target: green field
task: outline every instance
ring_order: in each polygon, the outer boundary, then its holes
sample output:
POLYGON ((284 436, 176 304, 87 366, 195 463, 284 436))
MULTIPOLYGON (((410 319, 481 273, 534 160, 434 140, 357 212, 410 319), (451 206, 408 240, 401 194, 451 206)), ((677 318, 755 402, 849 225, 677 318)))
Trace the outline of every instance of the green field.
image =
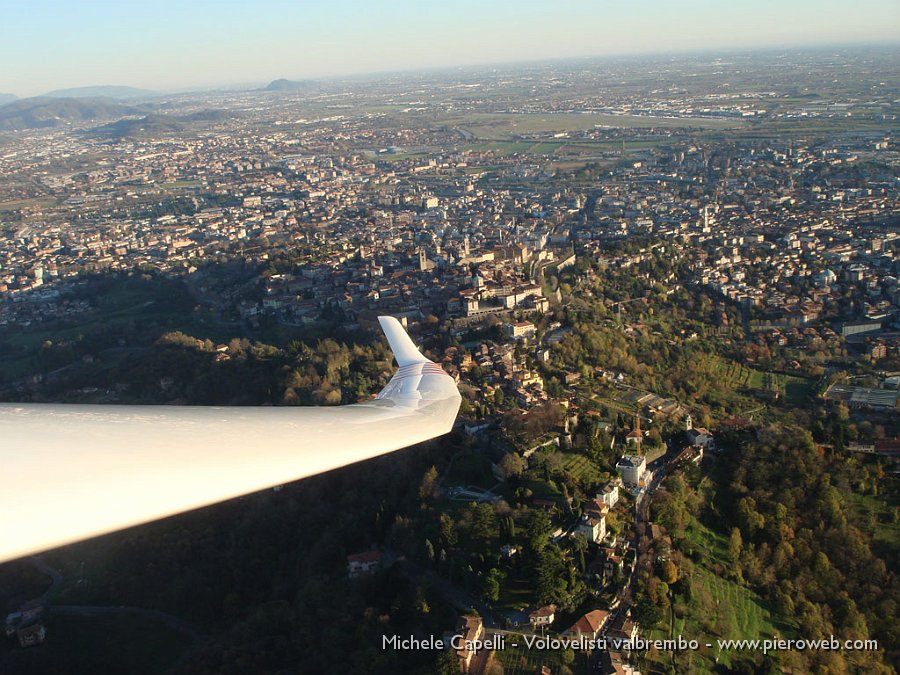
POLYGON ((165 183, 158 185, 162 189, 196 189, 204 186, 204 183, 198 180, 178 180, 173 182, 165 183))
POLYGON ((495 605, 495 609, 506 610, 523 610, 533 605, 536 601, 534 586, 532 581, 526 573, 522 572, 515 575, 512 572, 501 586, 501 593, 499 601, 495 605))
POLYGON ((884 495, 877 496, 860 494, 852 491, 846 491, 841 493, 853 517, 853 521, 856 526, 873 537, 875 548, 886 548, 892 556, 896 556, 900 549, 900 522, 895 521, 895 512, 900 506, 896 503, 896 499, 886 499, 884 495))
POLYGON ((0 202, 0 211, 12 211, 24 208, 32 208, 37 207, 41 208, 54 207, 59 205, 60 201, 54 197, 36 197, 24 199, 0 202))
POLYGON ((595 465, 586 456, 570 453, 563 453, 562 469, 574 476, 582 485, 587 487, 599 484, 602 480, 602 475, 595 465))
POLYGON ((562 493, 559 488, 555 488, 546 481, 537 479, 530 479, 526 478, 521 481, 523 486, 531 490, 533 494, 533 499, 542 499, 550 501, 555 501, 560 508, 565 508, 562 493))
POLYGON ((730 608, 733 623, 726 621, 717 627, 714 622, 724 617, 722 611, 713 617, 698 610, 703 600, 702 593, 693 593, 689 605, 693 609, 686 614, 685 619, 676 619, 675 634, 679 634, 679 627, 689 630, 699 630, 701 622, 713 622, 716 636, 727 638, 751 638, 776 634, 783 635, 789 633, 792 629, 775 621, 764 600, 754 592, 724 576, 731 565, 727 552, 727 539, 724 534, 714 531, 693 518, 686 529, 686 544, 692 549, 695 561, 690 580, 693 589, 703 589, 713 601, 717 608, 730 608))
MULTIPOLYGON (((685 540, 681 547, 693 561, 684 577, 674 588, 672 623, 663 630, 651 631, 651 638, 662 639, 681 635, 688 640, 695 639, 702 645, 718 638, 729 639, 749 639, 770 637, 775 634, 787 637, 793 636, 793 628, 780 623, 774 618, 765 602, 758 594, 726 577, 730 564, 727 557, 725 536, 692 519, 687 527, 685 540)), ((743 656, 739 652, 718 654, 715 649, 691 654, 690 672, 713 673, 717 663, 730 667, 743 656)), ((671 654, 659 654, 657 662, 660 666, 671 663, 671 654)), ((677 668, 686 667, 683 661, 687 655, 677 656, 677 668)))
MULTIPOLYGON (((600 153, 619 153, 622 149, 622 142, 606 140, 576 139, 545 140, 539 141, 493 138, 461 147, 461 149, 476 151, 494 151, 506 157, 513 154, 549 156, 558 159, 576 159, 600 153)), ((670 139, 652 139, 628 140, 625 144, 625 152, 651 148, 670 141, 670 139)))
POLYGON ((708 356, 709 365, 717 375, 733 389, 752 389, 767 390, 776 392, 788 402, 795 405, 801 405, 811 400, 815 392, 815 383, 807 378, 797 376, 758 370, 733 361, 729 361, 713 356, 708 356))
MULTIPOLYGON (((459 127, 481 139, 492 140, 500 140, 509 139, 516 135, 527 134, 574 132, 604 127, 615 128, 686 128, 709 129, 729 129, 745 127, 745 123, 741 120, 706 118, 671 118, 608 114, 592 114, 555 113, 538 114, 516 113, 501 114, 493 113, 475 113, 462 117, 442 119, 443 123, 459 127)), ((562 139, 564 143, 569 141, 562 139)))
POLYGON ((485 456, 473 451, 465 451, 455 456, 448 471, 441 481, 445 488, 455 486, 474 486, 484 489, 489 489, 498 483, 492 472, 491 463, 485 456))

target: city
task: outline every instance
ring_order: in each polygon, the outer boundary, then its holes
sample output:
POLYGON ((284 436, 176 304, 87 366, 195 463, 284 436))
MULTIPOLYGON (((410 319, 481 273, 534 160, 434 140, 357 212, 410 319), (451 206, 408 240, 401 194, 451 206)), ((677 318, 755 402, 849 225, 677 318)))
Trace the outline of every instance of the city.
POLYGON ((223 405, 333 405, 364 400, 386 382, 394 366, 376 327, 379 314, 399 317, 419 345, 455 379, 464 398, 457 426, 447 437, 358 466, 0 567, 8 638, 0 653, 2 672, 46 672, 82 653, 85 673, 104 666, 103 635, 114 636, 121 672, 439 672, 443 673, 890 672, 897 666, 900 414, 900 225, 898 55, 893 47, 558 61, 328 80, 276 80, 261 88, 162 95, 39 97, 0 104, 0 400, 15 402, 223 405), (767 654, 717 649, 715 640, 775 637, 870 641, 876 648, 828 652, 786 650, 767 654), (385 649, 402 641, 454 648, 385 649), (680 636, 700 643, 696 650, 666 646, 680 636), (633 650, 623 645, 639 638, 659 646, 633 650))

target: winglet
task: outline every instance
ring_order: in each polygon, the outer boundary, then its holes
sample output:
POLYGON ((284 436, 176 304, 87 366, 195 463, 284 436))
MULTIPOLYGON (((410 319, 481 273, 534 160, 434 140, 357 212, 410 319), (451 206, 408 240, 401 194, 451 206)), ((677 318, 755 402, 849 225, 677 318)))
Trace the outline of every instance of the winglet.
POLYGON ((400 323, 396 318, 389 316, 379 316, 378 320, 384 332, 399 367, 420 363, 428 362, 427 358, 422 355, 400 323))

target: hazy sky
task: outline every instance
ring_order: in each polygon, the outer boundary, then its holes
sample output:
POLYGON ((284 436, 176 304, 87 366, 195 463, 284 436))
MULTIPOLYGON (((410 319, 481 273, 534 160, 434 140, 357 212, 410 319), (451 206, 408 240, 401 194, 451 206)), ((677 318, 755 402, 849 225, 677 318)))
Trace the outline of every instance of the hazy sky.
POLYGON ((0 91, 32 96, 56 88, 102 84, 120 84, 164 90, 263 82, 282 77, 298 78, 537 59, 645 52, 896 41, 900 38, 900 0, 748 0, 553 0, 313 0, 0 0, 0 91))

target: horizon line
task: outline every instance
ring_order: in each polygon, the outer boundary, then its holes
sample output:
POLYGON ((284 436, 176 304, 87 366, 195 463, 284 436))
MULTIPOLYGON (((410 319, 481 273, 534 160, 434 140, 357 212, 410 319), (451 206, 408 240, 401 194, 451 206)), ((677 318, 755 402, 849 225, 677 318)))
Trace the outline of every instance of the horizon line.
POLYGON ((266 86, 276 80, 323 82, 338 82, 345 80, 375 78, 394 75, 438 73, 462 70, 475 70, 491 68, 545 64, 568 63, 582 61, 600 61, 607 59, 685 57, 693 55, 741 55, 764 54, 788 50, 799 52, 812 52, 828 49, 882 50, 891 48, 900 49, 900 39, 874 42, 829 42, 775 45, 741 46, 726 48, 694 48, 621 52, 575 56, 565 56, 439 65, 404 69, 391 69, 304 76, 279 76, 251 81, 214 84, 200 84, 183 87, 161 88, 128 84, 92 83, 58 87, 39 94, 20 96, 14 92, 0 90, 0 95, 13 95, 18 100, 44 97, 59 91, 107 87, 120 87, 148 91, 147 97, 153 96, 180 95, 192 93, 246 91, 266 86))

